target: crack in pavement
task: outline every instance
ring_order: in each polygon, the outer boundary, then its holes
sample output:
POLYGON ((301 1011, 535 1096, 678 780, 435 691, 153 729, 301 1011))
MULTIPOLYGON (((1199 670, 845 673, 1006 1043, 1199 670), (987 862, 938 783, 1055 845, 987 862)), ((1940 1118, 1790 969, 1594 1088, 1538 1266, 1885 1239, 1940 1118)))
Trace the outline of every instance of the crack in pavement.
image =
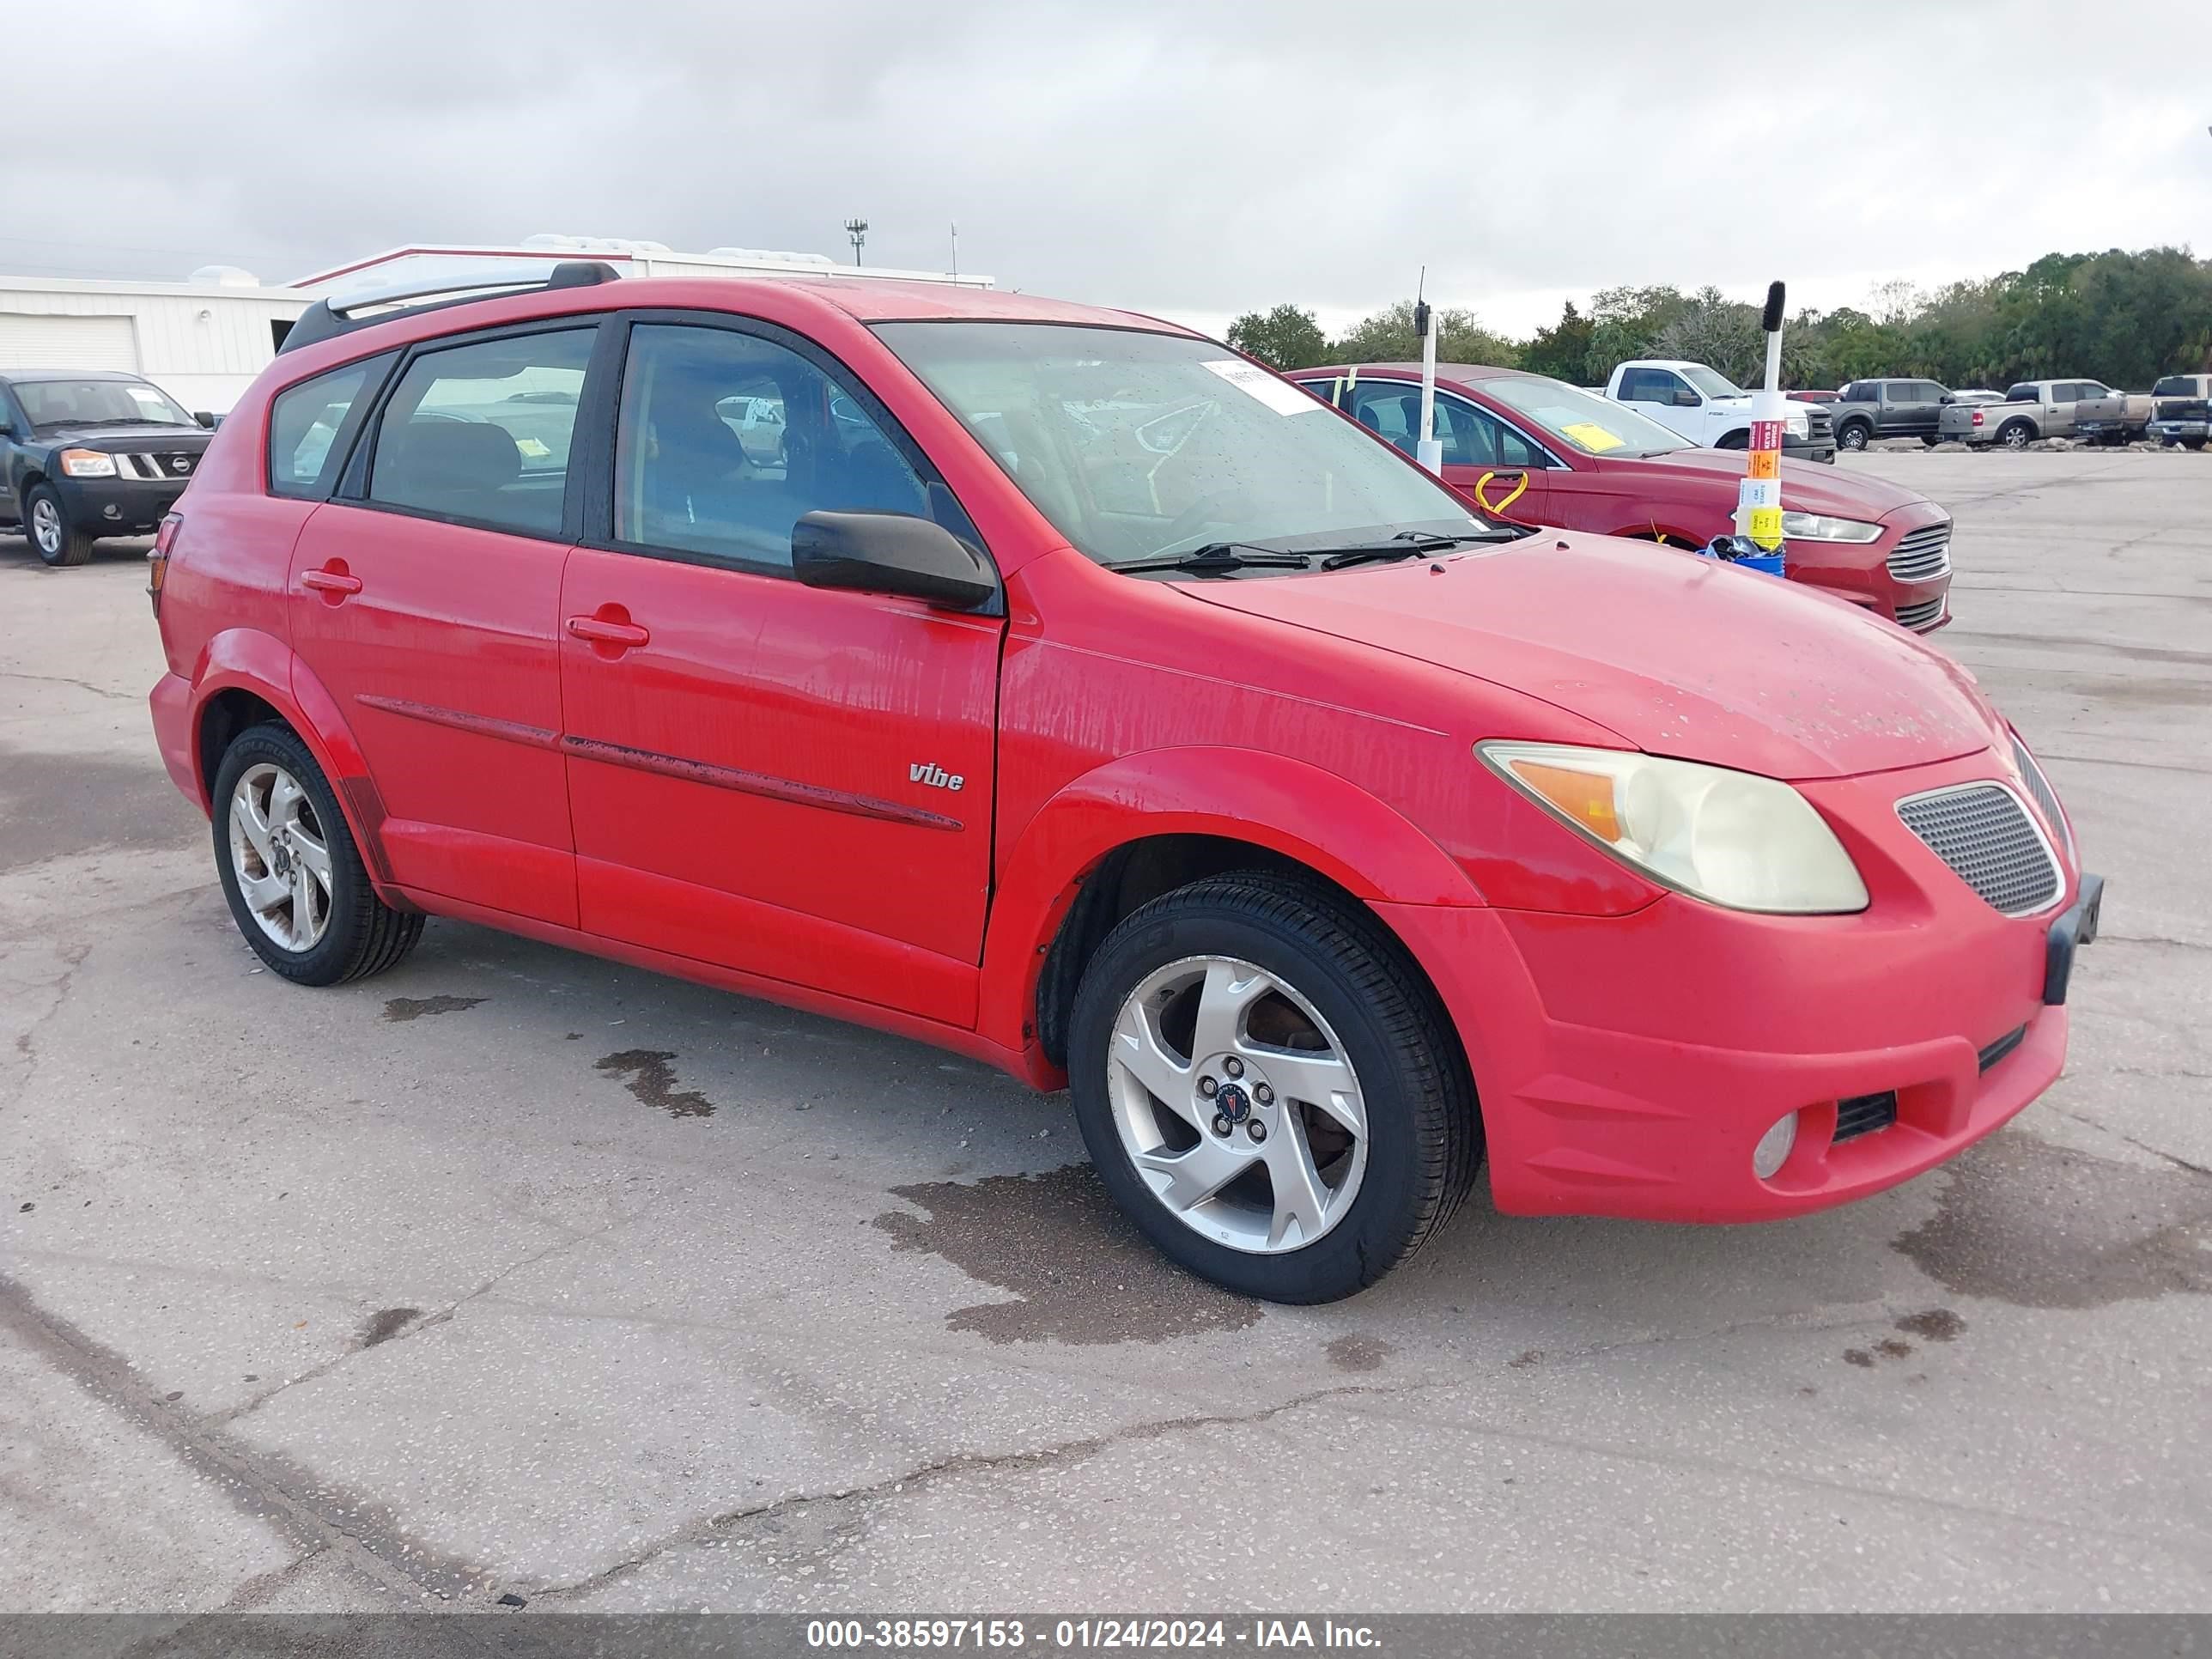
POLYGON ((336 1356, 237 1407, 204 1418, 210 1425, 227 1425, 253 1413, 285 1393, 330 1374, 371 1347, 389 1348, 451 1321, 461 1308, 482 1297, 510 1276, 586 1242, 604 1237, 637 1218, 629 1216, 617 1218, 602 1228, 567 1237, 505 1267, 445 1307, 415 1320, 396 1334, 371 1342, 359 1342, 336 1356))
MULTIPOLYGON (((2051 1109, 2060 1115, 2109 1135, 2134 1148, 2190 1174, 2212 1178, 2212 1168, 2166 1152, 2079 1112, 2054 1105, 2051 1109)), ((2173 1075, 2202 1079, 2209 1074, 2186 1072, 2172 1073, 2143 1072, 2139 1068, 2115 1067, 2114 1070, 2136 1075, 2167 1076, 2173 1075)))
POLYGON ((0 670, 0 678, 33 683, 70 685, 105 699, 132 702, 140 701, 139 693, 110 690, 76 678, 30 673, 17 671, 0 670))
MULTIPOLYGON (((246 1515, 268 1523, 302 1553, 314 1547, 333 1552, 374 1585, 409 1606, 446 1595, 433 1580, 393 1565, 374 1547, 293 1488, 304 1486, 325 1499, 337 1495, 326 1482, 276 1479, 267 1459, 251 1456, 221 1442, 209 1429, 154 1395, 125 1359, 59 1316, 41 1308, 25 1285, 0 1273, 0 1330, 69 1378, 89 1396, 163 1445, 194 1474, 210 1480, 246 1515)), ((443 1577, 464 1576, 469 1570, 456 1565, 444 1566, 443 1577)))
POLYGON ((1408 1393, 1445 1385, 1433 1381, 1386 1388, 1371 1384, 1344 1384, 1309 1391, 1249 1413, 1187 1414, 1148 1421, 1048 1446, 991 1454, 960 1453, 866 1486, 823 1492, 795 1494, 719 1514, 668 1535, 648 1548, 584 1578, 557 1585, 541 1585, 532 1593, 536 1599, 580 1595, 633 1574, 669 1552, 756 1520, 780 1517, 811 1508, 858 1504, 969 1474, 1014 1472, 1081 1462, 1119 1444, 1139 1443, 1186 1431, 1215 1426, 1256 1425, 1299 1408, 1342 1396, 1408 1393))

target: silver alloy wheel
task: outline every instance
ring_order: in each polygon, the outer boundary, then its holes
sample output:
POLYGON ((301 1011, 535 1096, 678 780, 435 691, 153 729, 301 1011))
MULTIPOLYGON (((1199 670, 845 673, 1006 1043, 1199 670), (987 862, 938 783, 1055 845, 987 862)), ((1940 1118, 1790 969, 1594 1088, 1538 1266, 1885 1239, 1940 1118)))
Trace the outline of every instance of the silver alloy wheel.
POLYGON ((2015 425, 2006 428, 2001 435, 2001 441, 2007 447, 2023 449, 2031 440, 2030 429, 2023 425, 2015 425))
POLYGON ((58 508, 50 497, 40 495, 31 506, 31 532, 40 551, 48 557, 58 556, 63 550, 66 532, 58 508))
POLYGON ((331 866, 327 842, 310 799, 296 779, 279 765, 265 763, 249 767, 239 778, 229 808, 229 840, 234 871, 244 902, 267 937, 287 951, 303 952, 314 947, 325 932, 330 917, 331 866))
POLYGON ((1202 955, 1169 963, 1146 977, 1125 1000, 1116 1018, 1108 1064, 1109 1104, 1124 1149, 1139 1174, 1168 1212, 1201 1236, 1225 1247, 1256 1254, 1277 1254, 1309 1247, 1343 1219, 1357 1197, 1368 1161, 1367 1120, 1360 1085, 1342 1043, 1308 1000, 1286 981, 1246 961, 1202 955))

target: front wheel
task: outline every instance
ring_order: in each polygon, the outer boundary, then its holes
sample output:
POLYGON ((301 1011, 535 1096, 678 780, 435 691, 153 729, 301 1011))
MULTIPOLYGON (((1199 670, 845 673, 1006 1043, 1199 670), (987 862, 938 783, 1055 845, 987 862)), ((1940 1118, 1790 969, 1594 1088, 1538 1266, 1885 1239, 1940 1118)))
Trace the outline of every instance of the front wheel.
POLYGON ((273 971, 298 983, 325 987, 378 972, 396 964, 417 943, 425 921, 420 913, 396 911, 377 897, 335 796, 310 750, 294 732, 279 724, 252 726, 232 743, 218 769, 214 787, 213 832, 219 876, 235 923, 253 950, 273 971))
POLYGON ((1085 1141, 1109 1191, 1152 1242, 1176 1263, 1232 1291, 1278 1302, 1309 1304, 1341 1298, 1373 1283, 1428 1239, 1455 1210, 1472 1182, 1482 1147, 1479 1115, 1464 1058, 1433 993, 1371 915, 1322 888, 1271 872, 1246 872, 1198 882, 1140 908, 1116 927, 1085 970, 1069 1034, 1071 1091, 1085 1141))
POLYGON ((1843 426, 1837 434, 1837 442, 1840 449, 1854 452, 1863 452, 1867 447, 1869 436, 1869 429, 1863 424, 1853 422, 1843 426))
POLYGON ((24 495, 24 531, 44 563, 53 568, 81 566, 90 558, 96 538, 72 525, 59 495, 50 483, 40 483, 24 495))

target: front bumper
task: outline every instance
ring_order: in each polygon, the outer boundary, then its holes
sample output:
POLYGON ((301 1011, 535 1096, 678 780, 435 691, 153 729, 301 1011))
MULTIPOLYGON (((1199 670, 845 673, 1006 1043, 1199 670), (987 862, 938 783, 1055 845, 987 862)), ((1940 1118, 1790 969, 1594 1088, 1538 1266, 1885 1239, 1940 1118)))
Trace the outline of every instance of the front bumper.
POLYGON ((1671 893, 1632 915, 1605 918, 1446 907, 1377 906, 1429 970, 1462 1033, 1481 1103, 1495 1202, 1502 1211, 1711 1222, 1772 1219, 1826 1207, 1886 1189, 1950 1158, 2021 1111, 2060 1075, 2067 1042, 2067 1010, 2045 1000, 2057 935, 2085 885, 2069 869, 2060 900, 2039 916, 2008 918, 1984 903, 1896 818, 1897 799, 1946 784, 2008 775, 1994 750, 1956 763, 1802 787, 1854 854, 1874 900, 1858 916, 1771 917, 1735 913, 1671 893), (1798 1112, 1797 1144, 1771 1179, 1753 1174, 1751 1149, 1778 1119, 1798 1112), (1894 1093, 1894 1120, 1875 1131, 1838 1140, 1838 1103, 1894 1093))
POLYGON ((70 526, 93 534, 116 536, 153 532, 180 497, 190 480, 137 480, 125 478, 77 479, 61 476, 52 480, 70 526))
POLYGON ((1832 465, 1836 458, 1836 445, 1832 436, 1826 438, 1813 437, 1801 440, 1785 437, 1783 448, 1784 454, 1791 459, 1832 465))
POLYGON ((1785 542, 1785 572, 1791 579, 1815 586, 1916 632, 1927 633, 1947 625, 1952 619, 1947 599, 1954 575, 1948 563, 1936 574, 1909 580, 1898 578, 1889 568, 1888 559, 1908 533, 1943 521, 1945 514, 1930 502, 1897 510, 1882 522, 1882 533, 1874 543, 1858 544, 1791 540, 1785 542))

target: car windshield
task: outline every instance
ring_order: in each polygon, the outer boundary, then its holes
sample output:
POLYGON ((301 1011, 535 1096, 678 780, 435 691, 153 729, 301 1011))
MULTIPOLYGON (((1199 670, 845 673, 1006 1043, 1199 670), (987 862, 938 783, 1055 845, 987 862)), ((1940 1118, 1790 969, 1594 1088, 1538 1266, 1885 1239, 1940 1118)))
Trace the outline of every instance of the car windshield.
POLYGON ((1666 453, 1693 447, 1682 437, 1629 407, 1601 396, 1594 396, 1560 381, 1536 376, 1504 375, 1480 382, 1480 389, 1488 397, 1539 425, 1548 435, 1586 453, 1632 456, 1666 453))
POLYGON ((1746 397, 1749 395, 1746 391, 1715 371, 1700 365, 1686 365, 1679 372, 1707 397, 1715 398, 1746 397))
POLYGON ((48 428, 77 424, 125 423, 193 426, 193 418, 155 386, 137 380, 46 380, 15 382, 14 390, 33 428, 48 428))
MULTIPOLYGON (((1465 500, 1301 391, 1207 340, 1091 325, 958 321, 878 324, 877 333, 978 440, 1034 505, 1080 552, 1109 567, 1174 556, 1217 544, 1291 550, 1383 544, 1407 530, 1453 536, 1483 535, 1493 527, 1472 515, 1465 500)), ((1282 574, 1286 566, 1239 570, 1245 574, 1282 574)))

